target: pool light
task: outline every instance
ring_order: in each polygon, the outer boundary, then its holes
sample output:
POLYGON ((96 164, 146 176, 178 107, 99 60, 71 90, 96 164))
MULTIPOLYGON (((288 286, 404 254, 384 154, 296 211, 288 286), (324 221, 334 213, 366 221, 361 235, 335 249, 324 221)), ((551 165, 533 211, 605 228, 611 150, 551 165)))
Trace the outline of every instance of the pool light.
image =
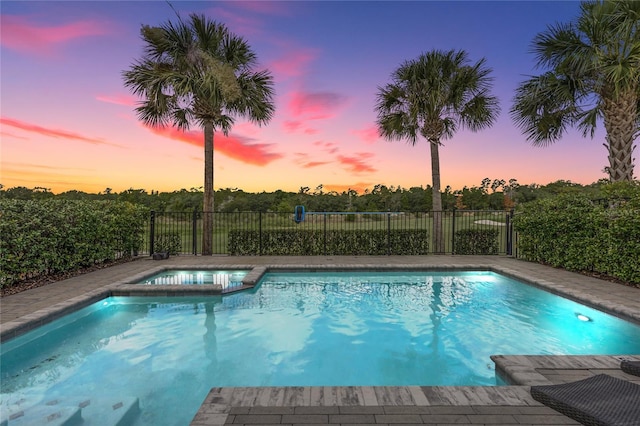
POLYGON ((579 313, 577 313, 576 316, 580 321, 587 322, 591 321, 590 317, 587 316, 579 313))

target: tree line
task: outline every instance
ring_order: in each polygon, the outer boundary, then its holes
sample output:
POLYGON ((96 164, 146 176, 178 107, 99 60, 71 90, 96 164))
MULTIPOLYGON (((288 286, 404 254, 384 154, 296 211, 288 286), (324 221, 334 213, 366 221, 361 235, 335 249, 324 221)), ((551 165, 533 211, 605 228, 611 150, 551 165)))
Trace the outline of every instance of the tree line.
MULTIPOLYGON (((240 212, 244 211, 267 212, 293 212, 297 205, 303 205, 306 211, 331 212, 342 212, 351 211, 358 212, 381 211, 424 212, 433 210, 432 199, 432 189, 429 185, 406 188, 398 186, 378 184, 361 194, 354 190, 338 191, 326 191, 322 184, 314 188, 300 187, 297 192, 280 190, 251 193, 237 188, 218 189, 214 192, 216 212, 240 212)), ((608 198, 613 184, 604 179, 588 185, 584 185, 565 180, 559 180, 545 185, 531 184, 519 184, 516 179, 503 180, 484 178, 480 184, 455 190, 448 186, 442 191, 442 209, 447 210, 457 209, 476 210, 508 210, 521 204, 562 194, 581 194, 595 200, 608 198)), ((204 196, 201 188, 182 189, 170 192, 150 191, 132 188, 116 193, 110 187, 99 193, 91 193, 75 190, 54 194, 50 189, 42 187, 27 188, 23 187, 3 188, 0 184, 0 198, 32 200, 39 200, 52 198, 72 200, 112 200, 132 202, 158 212, 170 211, 174 212, 201 211, 204 196)))

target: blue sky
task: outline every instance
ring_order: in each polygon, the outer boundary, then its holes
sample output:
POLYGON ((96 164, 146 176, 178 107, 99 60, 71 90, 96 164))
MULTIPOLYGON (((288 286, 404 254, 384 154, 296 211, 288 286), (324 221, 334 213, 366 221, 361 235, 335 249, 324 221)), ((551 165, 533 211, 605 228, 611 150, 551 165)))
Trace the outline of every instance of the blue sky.
MULTIPOLYGON (((239 118, 228 137, 216 134, 215 188, 240 188, 251 192, 313 188, 321 184, 329 190, 364 189, 380 184, 407 187, 431 184, 429 150, 424 140, 413 147, 403 142, 387 142, 376 133, 374 103, 378 88, 390 82, 390 74, 401 64, 433 49, 465 49, 474 62, 484 57, 494 76, 493 93, 500 98, 502 112, 494 127, 477 133, 460 131, 441 148, 442 185, 456 189, 480 184, 482 179, 516 179, 522 184, 544 184, 561 179, 588 184, 606 176, 602 170, 608 161, 601 128, 592 139, 584 139, 578 131, 571 131, 559 142, 547 148, 532 147, 513 123, 508 114, 517 84, 538 71, 529 47, 534 36, 556 22, 568 22, 579 14, 578 1, 342 1, 234 2, 172 0, 171 4, 184 20, 191 13, 202 14, 226 25, 235 33, 244 37, 258 55, 259 67, 268 69, 274 77, 276 113, 268 126, 256 127, 239 118)), ((198 128, 184 135, 172 129, 157 130, 144 127, 134 113, 136 100, 123 85, 121 73, 142 55, 143 45, 139 35, 141 24, 156 25, 179 18, 166 1, 1 1, 1 112, 0 183, 6 186, 42 186, 57 192, 74 189, 97 193, 108 187, 118 191, 130 188, 167 191, 202 187, 203 163, 202 135, 198 128)))

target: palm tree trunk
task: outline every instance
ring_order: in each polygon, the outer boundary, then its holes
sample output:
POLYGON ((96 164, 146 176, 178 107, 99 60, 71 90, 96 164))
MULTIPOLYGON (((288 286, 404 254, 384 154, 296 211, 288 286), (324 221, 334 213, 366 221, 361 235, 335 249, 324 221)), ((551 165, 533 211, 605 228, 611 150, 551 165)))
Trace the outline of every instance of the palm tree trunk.
POLYGON ((442 209, 442 202, 440 186, 439 144, 439 140, 429 140, 430 144, 432 177, 432 200, 433 222, 433 249, 434 253, 444 253, 444 243, 442 223, 443 214, 442 209))
POLYGON ((212 245, 213 235, 214 203, 214 132, 213 123, 210 119, 204 126, 204 160, 205 164, 204 177, 203 218, 202 251, 202 255, 213 255, 213 249, 212 245))
POLYGON ((621 93, 616 100, 610 100, 604 99, 603 112, 605 129, 607 133, 605 146, 609 149, 609 165, 606 169, 609 174, 610 182, 633 181, 633 176, 634 166, 632 157, 634 138, 638 131, 637 124, 637 112, 638 98, 635 94, 635 89, 629 92, 621 93))

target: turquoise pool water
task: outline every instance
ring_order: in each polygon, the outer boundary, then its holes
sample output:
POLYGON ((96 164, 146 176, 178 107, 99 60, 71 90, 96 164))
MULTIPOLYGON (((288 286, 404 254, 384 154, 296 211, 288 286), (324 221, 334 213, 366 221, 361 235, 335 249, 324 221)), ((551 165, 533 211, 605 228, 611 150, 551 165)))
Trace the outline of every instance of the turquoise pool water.
POLYGON ((170 298, 109 298, 2 345, 0 394, 3 420, 22 411, 24 419, 37 409, 45 410, 53 400, 59 406, 86 405, 81 410, 87 424, 104 424, 105 412, 113 414, 116 404, 132 407, 132 426, 188 425, 212 386, 423 385, 497 385, 490 354, 640 354, 640 327, 628 322, 490 272, 435 273, 431 272, 381 273, 337 272, 333 273, 267 273, 256 289, 225 296, 170 298))

